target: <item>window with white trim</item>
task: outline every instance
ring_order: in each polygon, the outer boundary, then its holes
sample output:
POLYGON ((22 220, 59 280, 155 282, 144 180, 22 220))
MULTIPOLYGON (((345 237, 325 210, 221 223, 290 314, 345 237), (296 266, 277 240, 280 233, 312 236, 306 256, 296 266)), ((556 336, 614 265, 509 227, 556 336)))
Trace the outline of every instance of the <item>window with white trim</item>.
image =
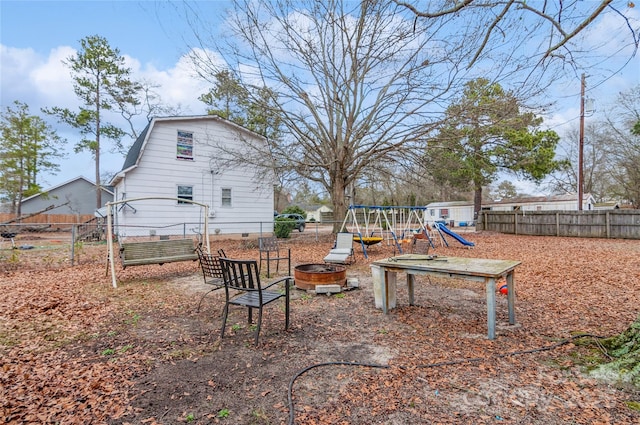
POLYGON ((190 201, 193 201, 193 186, 182 185, 178 185, 177 188, 177 192, 178 204, 181 205, 186 205, 191 203, 182 201, 182 199, 190 201))
POLYGON ((231 207, 232 205, 232 192, 231 188, 222 188, 221 191, 221 206, 224 207, 231 207))
POLYGON ((177 130, 177 159, 189 160, 193 160, 193 134, 192 132, 177 130))

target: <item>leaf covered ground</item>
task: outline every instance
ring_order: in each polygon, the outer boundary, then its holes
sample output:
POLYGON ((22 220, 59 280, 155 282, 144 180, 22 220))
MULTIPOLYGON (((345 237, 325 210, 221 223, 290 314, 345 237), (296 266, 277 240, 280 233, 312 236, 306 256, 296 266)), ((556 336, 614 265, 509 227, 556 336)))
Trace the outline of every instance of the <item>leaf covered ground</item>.
MULTIPOLYGON (((361 287, 334 296, 314 295, 294 289, 291 328, 285 332, 282 306, 267 307, 259 345, 255 348, 244 311, 232 310, 225 339, 219 339, 223 296, 220 290, 206 296, 199 312, 195 308, 206 290, 196 263, 188 262, 117 269, 119 287, 113 290, 106 272, 106 245, 86 245, 72 268, 65 251, 39 247, 26 251, 0 250, 0 417, 8 424, 209 424, 398 424, 421 423, 579 424, 639 424, 640 390, 625 384, 598 381, 589 374, 589 368, 605 357, 593 338, 569 339, 580 333, 608 336, 624 331, 640 314, 640 241, 517 236, 470 232, 463 235, 477 245, 469 250, 454 241, 433 251, 439 255, 521 260, 516 272, 516 325, 508 325, 505 296, 498 294, 497 339, 486 339, 486 305, 483 285, 466 281, 418 277, 415 306, 408 305, 405 285, 398 284, 398 307, 386 315, 375 308, 369 262, 396 254, 387 242, 370 248, 368 260, 358 250, 356 264, 348 267, 348 277, 357 277, 361 287)), ((330 235, 305 232, 281 243, 291 248, 294 264, 321 262, 333 243, 330 235)), ((258 258, 257 250, 251 241, 216 239, 211 247, 224 248, 230 257, 258 258)))

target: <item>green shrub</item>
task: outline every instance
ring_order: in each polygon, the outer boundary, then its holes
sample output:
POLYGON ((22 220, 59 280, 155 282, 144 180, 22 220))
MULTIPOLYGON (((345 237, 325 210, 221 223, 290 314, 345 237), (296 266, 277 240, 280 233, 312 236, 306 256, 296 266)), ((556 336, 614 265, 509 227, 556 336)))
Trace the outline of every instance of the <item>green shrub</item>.
POLYGON ((285 218, 281 218, 277 217, 274 221, 274 233, 277 238, 289 238, 291 232, 295 226, 295 222, 285 218))

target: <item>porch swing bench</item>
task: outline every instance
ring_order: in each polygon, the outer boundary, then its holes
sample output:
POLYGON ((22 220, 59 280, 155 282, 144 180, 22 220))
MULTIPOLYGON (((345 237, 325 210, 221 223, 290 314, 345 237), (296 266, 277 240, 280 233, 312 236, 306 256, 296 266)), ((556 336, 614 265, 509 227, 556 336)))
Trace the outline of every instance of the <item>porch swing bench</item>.
POLYGON ((167 263, 185 261, 194 261, 198 260, 198 255, 192 239, 169 239, 165 240, 149 241, 123 243, 120 246, 120 258, 122 263, 123 269, 129 266, 157 264, 161 265, 167 263))

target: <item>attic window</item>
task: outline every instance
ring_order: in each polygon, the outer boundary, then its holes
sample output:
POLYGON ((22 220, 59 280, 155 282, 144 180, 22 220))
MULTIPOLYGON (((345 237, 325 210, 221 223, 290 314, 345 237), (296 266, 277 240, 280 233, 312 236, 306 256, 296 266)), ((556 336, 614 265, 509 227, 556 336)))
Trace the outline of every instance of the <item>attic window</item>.
POLYGON ((189 160, 193 160, 193 133, 191 132, 177 130, 177 159, 189 160))

